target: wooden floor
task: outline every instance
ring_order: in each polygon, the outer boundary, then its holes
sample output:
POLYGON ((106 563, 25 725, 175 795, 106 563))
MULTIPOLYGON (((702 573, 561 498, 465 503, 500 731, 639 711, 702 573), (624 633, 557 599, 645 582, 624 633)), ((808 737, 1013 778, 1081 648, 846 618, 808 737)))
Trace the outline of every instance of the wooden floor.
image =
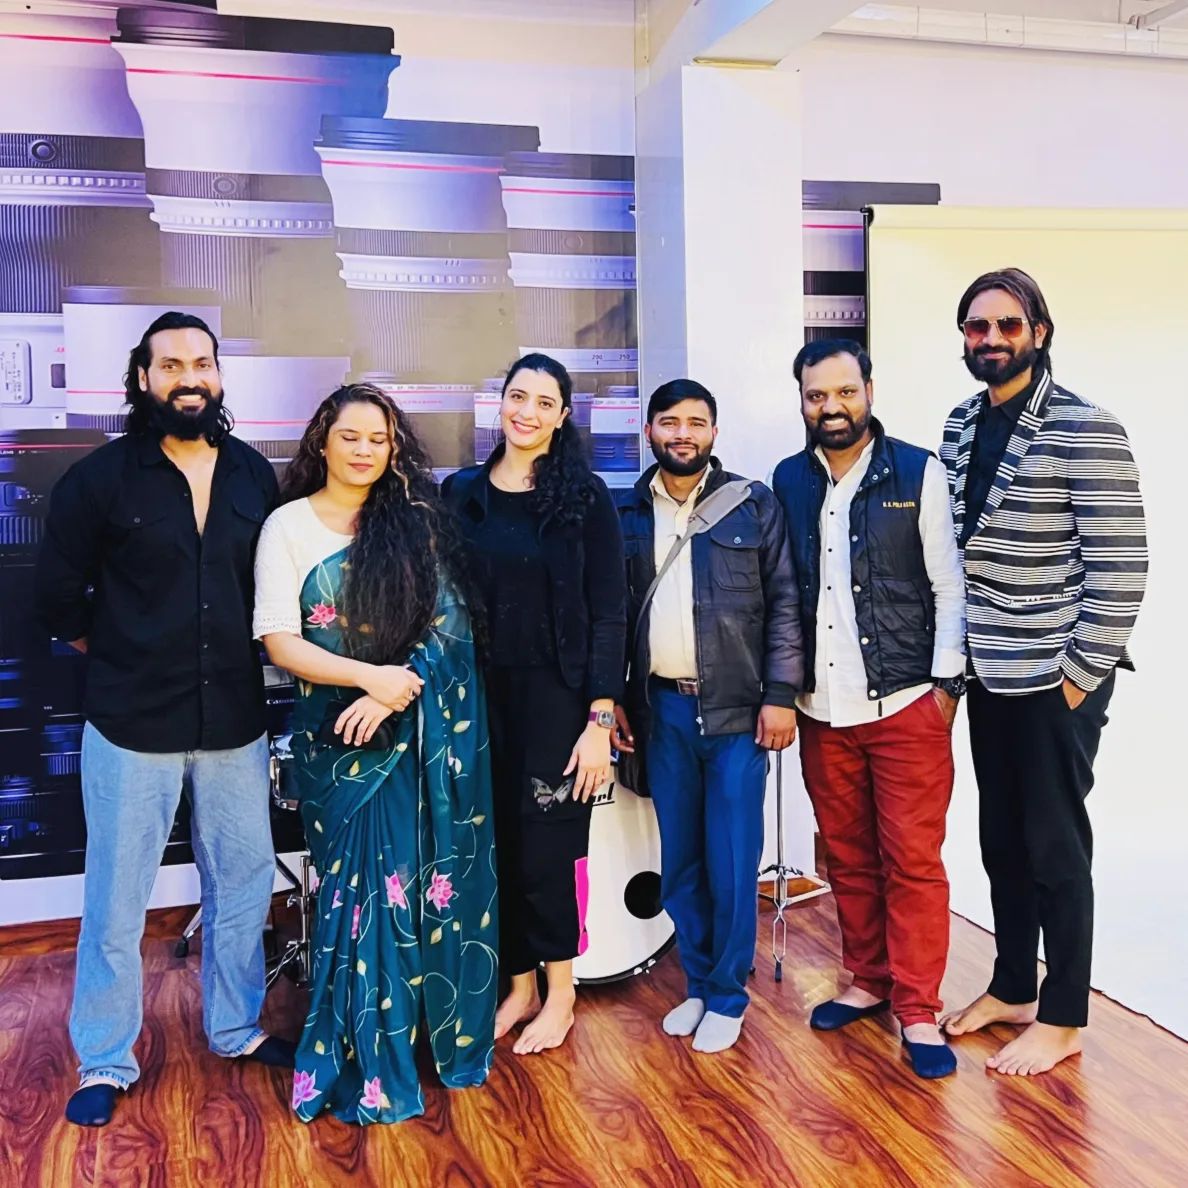
MULTIPOLYGON (((1188 1045, 1108 1001, 1096 997, 1083 1056, 1036 1080, 1000 1078, 983 1070, 983 1060, 1010 1032, 960 1041, 958 1076, 935 1084, 916 1079, 900 1055, 898 1037, 887 1022, 867 1021, 826 1037, 808 1030, 807 1011, 836 989, 838 943, 830 897, 794 908, 785 981, 774 983, 770 955, 760 953, 743 1040, 727 1055, 702 1057, 659 1031, 658 1018, 680 996, 681 978, 671 955, 649 976, 582 993, 578 1026, 567 1048, 543 1057, 517 1058, 504 1040, 486 1088, 449 1093, 426 1078, 427 1115, 396 1126, 356 1129, 327 1117, 305 1127, 288 1108, 289 1077, 279 1071, 221 1061, 206 1050, 201 1031, 196 957, 177 961, 170 940, 183 914, 154 922, 155 939, 147 939, 145 1028, 139 1050, 143 1077, 106 1130, 83 1130, 64 1123, 60 1111, 75 1081, 66 1023, 73 976, 69 934, 48 929, 0 932, 0 1184, 5 1188, 76 1185, 285 1188, 497 1185, 607 1185, 956 1186, 1093 1185, 1102 1188, 1188 1184, 1188 1045)), ((959 1003, 984 985, 992 943, 983 932, 955 917, 946 1003, 959 1003)), ((270 995, 264 1026, 295 1038, 302 1018, 302 995, 285 982, 270 995)))

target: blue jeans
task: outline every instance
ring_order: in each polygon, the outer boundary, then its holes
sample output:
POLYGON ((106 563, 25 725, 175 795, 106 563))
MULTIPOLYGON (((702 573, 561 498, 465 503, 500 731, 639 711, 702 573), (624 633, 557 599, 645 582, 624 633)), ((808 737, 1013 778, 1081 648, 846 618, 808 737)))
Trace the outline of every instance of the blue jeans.
POLYGON ((702 999, 709 1011, 734 1018, 741 1017, 750 1000, 745 985, 753 961, 757 929, 757 887, 764 832, 763 814, 768 752, 758 746, 749 732, 706 737, 699 733, 697 698, 654 686, 651 690, 652 722, 647 748, 648 777, 661 835, 661 892, 663 905, 673 921, 689 996, 702 999))
POLYGON ((143 1009, 140 947, 148 901, 184 786, 192 804, 193 848, 201 884, 203 1024, 212 1050, 222 1056, 238 1056, 262 1034, 257 1024, 265 993, 263 932, 273 887, 274 858, 269 821, 266 735, 237 749, 162 754, 137 752, 117 747, 87 723, 82 747, 82 789, 88 834, 83 909, 69 1034, 80 1060, 80 1078, 104 1076, 127 1088, 140 1074, 132 1048, 141 1030, 143 1009))

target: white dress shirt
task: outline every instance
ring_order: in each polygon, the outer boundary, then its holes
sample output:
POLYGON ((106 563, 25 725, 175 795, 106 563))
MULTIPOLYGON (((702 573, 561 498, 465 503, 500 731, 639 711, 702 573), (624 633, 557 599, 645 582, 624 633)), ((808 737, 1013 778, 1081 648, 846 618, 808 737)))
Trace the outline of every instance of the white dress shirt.
MULTIPOLYGON (((871 699, 858 631, 851 577, 850 507, 854 496, 869 467, 874 441, 870 442, 852 468, 837 482, 830 479, 820 516, 821 580, 817 614, 814 693, 799 696, 797 706, 812 718, 839 727, 858 725, 894 715, 931 689, 927 682, 876 700, 871 699)), ((940 460, 929 456, 924 473, 918 520, 926 569, 935 601, 935 629, 932 676, 936 678, 954 677, 964 672, 965 600, 964 577, 957 550, 946 475, 940 460)), ((815 453, 830 475, 827 458, 819 447, 815 453)))
MULTIPOLYGON (((698 675, 693 601, 692 544, 686 544, 656 589, 650 609, 649 628, 650 674, 671 679, 696 679, 698 675)), ((686 533, 690 516, 710 474, 708 466, 697 485, 683 503, 679 503, 668 493, 658 468, 650 485, 653 495, 654 521, 654 559, 657 572, 667 557, 674 541, 686 533)))

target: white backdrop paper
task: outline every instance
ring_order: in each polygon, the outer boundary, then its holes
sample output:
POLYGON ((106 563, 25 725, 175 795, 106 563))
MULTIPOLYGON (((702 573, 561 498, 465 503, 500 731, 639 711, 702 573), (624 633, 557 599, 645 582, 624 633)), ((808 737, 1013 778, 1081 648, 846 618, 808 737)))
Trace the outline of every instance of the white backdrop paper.
MULTIPOLYGON (((1137 673, 1120 672, 1096 766, 1096 784, 1089 801, 1096 834, 1095 875, 1097 902, 1093 985, 1181 1035, 1188 1036, 1188 913, 1181 879, 1188 853, 1188 778, 1184 769, 1182 707, 1188 652, 1184 629, 1183 451, 1188 425, 1188 211, 1155 211, 878 207, 869 232, 869 320, 877 412, 892 434, 936 449, 946 413, 977 388, 963 365, 955 304, 967 284, 982 272, 1012 264, 1032 273, 1047 297, 1055 325, 1052 355, 1057 382, 1118 415, 1129 432, 1141 472, 1152 560, 1148 593, 1132 641, 1137 673)), ((945 856, 952 884, 954 910, 988 927, 993 926, 977 838, 977 799, 964 720, 955 733, 958 773, 945 856)))

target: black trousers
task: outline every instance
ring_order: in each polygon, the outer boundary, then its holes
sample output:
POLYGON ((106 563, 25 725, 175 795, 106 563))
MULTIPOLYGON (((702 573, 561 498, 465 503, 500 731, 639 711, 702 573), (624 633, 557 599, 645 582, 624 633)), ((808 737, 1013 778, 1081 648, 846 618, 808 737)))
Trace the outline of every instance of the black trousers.
POLYGON ((539 963, 571 960, 586 949, 587 863, 592 803, 576 803, 571 795, 575 778, 562 776, 575 743, 586 727, 589 703, 583 691, 567 687, 554 667, 490 668, 487 678, 500 917, 500 961, 504 973, 515 975, 535 970, 539 963))
POLYGON ((1113 673, 1073 711, 1069 709, 1061 687, 1012 697, 987 691, 977 680, 970 683, 968 709, 973 759, 979 790, 981 856, 990 881, 997 954, 989 993, 1009 1004, 1029 1003, 1037 998, 1037 949, 1042 931, 1047 974, 1039 993, 1039 1021, 1053 1025, 1083 1027, 1087 1023, 1093 929, 1092 832, 1085 801, 1093 783, 1093 766, 1115 681, 1113 673))

